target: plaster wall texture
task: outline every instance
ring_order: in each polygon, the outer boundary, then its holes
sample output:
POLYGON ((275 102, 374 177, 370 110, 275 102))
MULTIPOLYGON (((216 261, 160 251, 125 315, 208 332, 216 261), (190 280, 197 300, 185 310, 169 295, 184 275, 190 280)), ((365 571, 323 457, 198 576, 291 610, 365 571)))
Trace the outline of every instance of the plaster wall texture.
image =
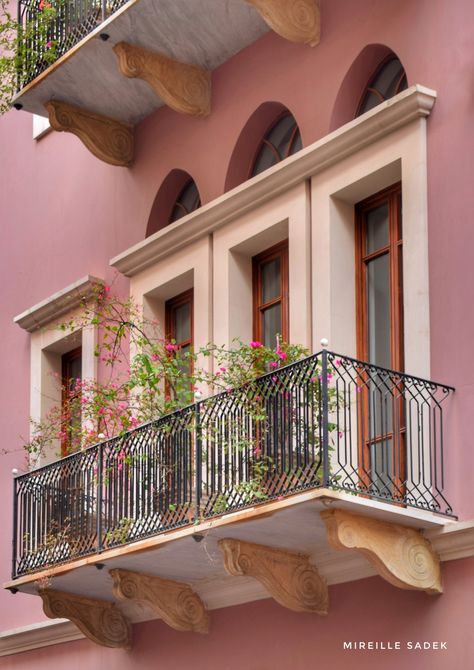
MULTIPOLYGON (((32 116, 12 111, 0 119, 0 247, 3 261, 0 265, 2 347, 0 352, 2 428, 0 488, 2 495, 1 518, 0 569, 2 580, 9 577, 11 526, 11 467, 25 467, 20 438, 29 434, 30 336, 13 324, 11 317, 88 273, 115 282, 117 289, 127 294, 128 281, 109 270, 109 259, 144 238, 149 215, 158 187, 172 168, 184 169, 195 178, 204 204, 223 193, 227 168, 235 143, 248 118, 262 103, 273 99, 287 106, 297 119, 305 146, 325 135, 330 129, 337 95, 348 69, 367 44, 386 44, 399 56, 406 69, 409 83, 421 83, 438 91, 438 99, 428 122, 428 212, 431 366, 431 377, 457 387, 446 454, 448 473, 454 493, 453 505, 462 518, 474 516, 470 474, 474 470, 473 429, 474 376, 471 349, 474 338, 474 317, 472 310, 474 228, 470 224, 473 162, 472 139, 474 57, 471 43, 474 6, 469 0, 447 3, 443 0, 321 0, 323 39, 315 49, 287 43, 272 32, 213 72, 213 112, 207 119, 189 119, 163 107, 137 128, 136 163, 131 169, 113 168, 93 158, 74 136, 52 132, 38 142, 32 140, 32 116)), ((1 592, 0 597, 0 626, 8 629, 40 619, 39 601, 1 592)), ((403 623, 410 598, 421 598, 415 594, 398 594, 397 622, 403 623)), ((430 621, 436 609, 447 620, 449 591, 424 614, 430 621)), ((77 643, 86 664, 93 653, 105 659, 110 652, 92 650, 87 642, 77 643)), ((337 587, 340 597, 354 589, 358 604, 367 600, 356 584, 337 587)), ((222 613, 222 620, 246 625, 251 619, 231 611, 222 613)), ((305 653, 314 654, 314 634, 308 627, 305 653)), ((266 617, 268 604, 257 604, 247 610, 259 612, 258 621, 266 617)), ((282 613, 283 628, 297 629, 290 614, 282 613)), ((39 668, 51 652, 41 651, 34 666, 39 668)), ((183 661, 181 667, 196 666, 196 654, 183 661)), ((280 648, 258 642, 259 626, 254 626, 258 644, 274 651, 280 648)), ((228 650, 229 639, 223 634, 219 648, 228 650)), ((383 606, 370 606, 366 612, 369 618, 383 606)), ((356 607, 350 614, 357 621, 363 619, 356 607)), ((151 645, 147 653, 149 660, 157 656, 151 645)), ((126 656, 120 656, 121 667, 126 668, 126 656)), ((54 654, 53 661, 59 663, 62 655, 54 654)), ((146 638, 149 625, 140 628, 146 638)), ((19 658, 7 663, 24 663, 19 658)))
POLYGON ((472 667, 472 638, 458 622, 471 621, 474 614, 474 602, 465 584, 474 574, 474 558, 449 563, 445 566, 444 579, 445 593, 441 596, 398 590, 377 577, 330 587, 330 610, 327 617, 292 612, 268 600, 211 612, 211 631, 206 635, 178 632, 157 621, 134 626, 134 649, 129 652, 98 647, 86 639, 4 658, 1 667, 7 670, 64 670, 79 670, 85 667, 95 670, 113 666, 115 670, 130 670, 137 667, 156 670, 240 670, 244 667, 248 670, 309 670, 318 667, 397 670, 404 665, 415 670, 447 670, 463 670, 472 667), (353 651, 343 649, 343 641, 401 642, 400 651, 353 651), (405 644, 409 642, 447 642, 447 650, 408 650, 405 644))

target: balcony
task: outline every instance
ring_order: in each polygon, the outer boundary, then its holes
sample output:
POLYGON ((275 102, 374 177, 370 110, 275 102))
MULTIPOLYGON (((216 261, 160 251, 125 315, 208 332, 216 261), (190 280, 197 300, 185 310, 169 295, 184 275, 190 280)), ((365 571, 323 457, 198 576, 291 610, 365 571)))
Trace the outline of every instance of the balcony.
POLYGON ((13 579, 162 534, 251 508, 255 509, 309 491, 344 492, 365 501, 374 500, 390 503, 400 511, 415 508, 452 517, 453 513, 444 489, 445 432, 445 407, 453 389, 448 387, 325 351, 263 376, 247 387, 216 395, 122 435, 15 478, 13 579))
POLYGON ((15 478, 14 498, 13 575, 4 588, 41 596, 47 616, 71 619, 87 637, 102 645, 131 647, 131 622, 160 618, 176 629, 207 632, 208 610, 268 597, 293 610, 324 614, 328 611, 328 585, 378 574, 397 587, 441 593, 440 561, 456 557, 456 538, 462 539, 444 488, 445 432, 453 388, 325 351, 264 375, 249 385, 213 396, 122 435, 15 478), (96 622, 111 617, 120 635, 113 637, 107 624, 96 622), (424 533, 433 538, 433 548, 424 533))
POLYGON ((133 126, 165 104, 180 113, 201 117, 211 113, 211 72, 240 51, 260 38, 270 28, 288 40, 313 46, 319 42, 319 10, 314 0, 300 0, 298 11, 272 0, 194 0, 190 3, 183 0, 60 0, 19 0, 18 20, 22 36, 18 80, 18 92, 13 102, 16 108, 44 116, 48 115, 53 129, 74 133, 95 156, 113 165, 128 166, 133 162, 133 126))

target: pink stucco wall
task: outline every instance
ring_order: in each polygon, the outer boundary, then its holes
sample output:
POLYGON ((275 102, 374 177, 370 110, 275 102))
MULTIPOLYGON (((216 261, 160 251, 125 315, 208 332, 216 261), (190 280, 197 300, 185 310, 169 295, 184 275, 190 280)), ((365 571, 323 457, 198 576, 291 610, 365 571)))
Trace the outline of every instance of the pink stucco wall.
MULTIPOLYGON (((135 166, 130 169, 112 168, 92 157, 74 136, 53 132, 37 143, 31 139, 32 116, 13 111, 0 119, 0 272, 1 300, 0 401, 2 428, 0 477, 1 507, 0 579, 9 577, 11 525, 11 467, 22 467, 21 437, 28 434, 29 392, 29 336, 12 323, 12 316, 88 273, 114 280, 107 261, 144 237, 151 208, 159 185, 173 167, 185 170, 195 178, 204 203, 223 193, 227 167, 241 129, 256 108, 269 99, 286 105, 297 117, 305 146, 328 132, 338 91, 352 62, 367 44, 385 44, 398 54, 407 71, 409 83, 420 83, 436 89, 440 95, 428 124, 430 284, 431 299, 432 377, 457 387, 446 451, 450 494, 455 510, 463 518, 474 517, 471 476, 474 469, 473 357, 474 315, 472 308, 474 228, 471 223, 471 207, 473 162, 472 123, 474 117, 472 32, 474 5, 470 0, 382 0, 322 0, 322 42, 315 49, 291 44, 271 33, 221 67, 213 76, 213 112, 207 119, 190 119, 163 108, 139 125, 135 166)), ((360 606, 372 622, 380 608, 368 606, 358 583, 334 588, 334 606, 328 623, 287 614, 266 603, 247 608, 259 625, 251 626, 243 608, 220 613, 216 619, 217 650, 222 654, 234 626, 246 628, 253 645, 271 649, 280 666, 257 660, 244 648, 237 649, 233 667, 288 667, 292 658, 276 653, 275 642, 289 629, 296 642, 290 647, 302 669, 331 645, 318 645, 319 632, 336 620, 335 610, 347 626, 364 624, 360 606), (268 618, 283 631, 273 637, 268 618), (304 639, 305 666, 297 642, 304 639), (343 606, 346 596, 352 604, 343 606)), ((403 614, 409 610, 412 627, 424 616, 435 625, 453 596, 448 588, 446 595, 429 608, 422 596, 389 591, 397 603, 397 625, 404 625, 403 614)), ((1 592, 0 597, 0 628, 10 628, 39 619, 38 600, 1 592)), ((152 624, 138 629, 145 640, 142 653, 150 661, 165 652, 151 650, 152 624)), ((184 655, 181 666, 163 662, 162 667, 195 667, 200 653, 181 650, 184 655)), ((102 651, 103 658, 118 658, 118 669, 129 667, 126 655, 102 651)), ((87 642, 76 644, 89 667, 93 648, 87 642)), ((163 629, 166 650, 180 638, 163 629)), ((26 655, 6 667, 21 667, 26 655)), ((442 629, 433 628, 431 634, 439 638, 442 629)), ((38 652, 38 658, 46 659, 50 652, 38 652)), ((381 585, 377 592, 384 593, 388 587, 381 585)))
POLYGON ((100 648, 88 641, 79 641, 3 659, 4 670, 62 670, 66 667, 70 670, 98 670, 109 667, 119 670, 137 668, 160 670, 312 670, 318 668, 355 668, 393 670, 408 667, 417 670, 466 670, 472 667, 472 639, 461 622, 472 622, 474 615, 474 600, 465 583, 474 577, 474 558, 446 564, 444 574, 445 595, 437 597, 398 590, 376 577, 330 588, 330 614, 326 617, 290 612, 270 600, 212 612, 210 633, 205 635, 175 632, 160 621, 134 626, 134 647, 132 652, 100 648), (343 649, 343 641, 401 642, 401 651, 349 651, 343 649), (424 651, 405 648, 408 642, 445 642, 448 649, 424 651))

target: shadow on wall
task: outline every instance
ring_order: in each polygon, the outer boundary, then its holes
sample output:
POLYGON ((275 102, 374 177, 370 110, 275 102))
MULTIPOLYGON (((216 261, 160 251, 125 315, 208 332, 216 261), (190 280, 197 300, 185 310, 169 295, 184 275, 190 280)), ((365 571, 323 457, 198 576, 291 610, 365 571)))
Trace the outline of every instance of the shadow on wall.
POLYGON ((254 111, 244 126, 240 133, 231 156, 227 172, 225 184, 225 193, 247 180, 251 175, 252 169, 258 152, 262 145, 262 140, 278 119, 288 115, 294 118, 286 106, 278 102, 270 101, 262 104, 254 111))
POLYGON ((344 77, 335 101, 330 123, 329 133, 335 130, 356 117, 364 95, 370 83, 382 64, 399 57, 388 47, 380 44, 372 44, 366 46, 355 59, 344 77))

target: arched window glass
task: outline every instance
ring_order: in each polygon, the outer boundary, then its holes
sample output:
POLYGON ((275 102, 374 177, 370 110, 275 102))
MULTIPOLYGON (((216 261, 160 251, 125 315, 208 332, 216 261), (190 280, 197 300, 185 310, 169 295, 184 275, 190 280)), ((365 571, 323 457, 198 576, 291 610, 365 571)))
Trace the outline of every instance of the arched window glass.
POLYGON ((363 114, 379 104, 401 92, 406 89, 408 85, 405 71, 399 59, 395 57, 391 57, 383 62, 370 81, 364 93, 356 116, 363 114))
POLYGON ((175 203, 170 216, 169 223, 173 223, 184 216, 198 209, 201 205, 200 196, 195 182, 191 179, 185 185, 181 191, 175 203))
POLYGON ((302 149, 302 142, 300 132, 295 119, 291 114, 287 113, 276 121, 267 132, 263 139, 259 148, 249 176, 253 177, 284 159, 302 149))

